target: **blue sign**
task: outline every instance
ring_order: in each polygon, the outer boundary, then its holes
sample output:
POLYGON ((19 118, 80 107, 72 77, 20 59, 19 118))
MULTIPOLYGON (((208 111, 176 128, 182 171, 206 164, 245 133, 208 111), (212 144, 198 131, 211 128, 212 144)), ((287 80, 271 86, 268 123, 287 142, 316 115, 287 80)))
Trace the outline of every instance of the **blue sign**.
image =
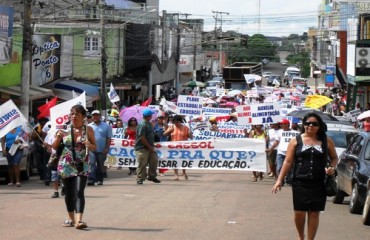
POLYGON ((12 37, 13 25, 13 9, 12 7, 8 7, 0 6, 0 36, 4 37, 12 37))
POLYGON ((326 75, 325 82, 325 86, 330 87, 334 87, 335 73, 335 66, 327 66, 326 69, 326 75))

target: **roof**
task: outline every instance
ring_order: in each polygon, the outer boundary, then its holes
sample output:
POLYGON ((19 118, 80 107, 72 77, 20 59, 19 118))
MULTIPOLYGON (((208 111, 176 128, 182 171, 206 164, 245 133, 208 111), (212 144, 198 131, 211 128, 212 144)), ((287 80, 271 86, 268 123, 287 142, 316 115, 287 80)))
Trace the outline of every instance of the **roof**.
MULTIPOLYGON (((31 101, 35 100, 49 97, 54 95, 53 91, 50 89, 45 88, 37 86, 31 85, 30 84, 28 92, 29 94, 29 100, 31 101)), ((21 95, 21 86, 11 86, 7 87, 0 87, 0 92, 3 92, 11 95, 20 97, 21 95)))

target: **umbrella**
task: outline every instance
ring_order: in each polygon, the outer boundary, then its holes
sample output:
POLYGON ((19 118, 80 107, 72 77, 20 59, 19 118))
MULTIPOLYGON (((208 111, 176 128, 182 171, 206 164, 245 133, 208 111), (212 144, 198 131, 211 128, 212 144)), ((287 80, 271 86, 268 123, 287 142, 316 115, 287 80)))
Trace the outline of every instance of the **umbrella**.
POLYGON ((227 96, 234 97, 234 96, 239 94, 243 91, 239 90, 232 90, 228 92, 227 95, 227 96))
MULTIPOLYGON (((133 117, 137 119, 138 122, 140 122, 143 118, 142 114, 143 110, 149 108, 147 107, 146 107, 134 105, 134 106, 123 108, 125 109, 121 110, 119 115, 123 122, 128 123, 128 120, 133 117)), ((158 112, 152 111, 154 112, 153 117, 154 118, 156 117, 157 113, 158 112)))
POLYGON ((298 118, 303 118, 306 114, 310 113, 314 113, 321 117, 323 121, 339 121, 338 119, 331 115, 317 110, 309 109, 307 110, 295 110, 289 113, 288 112, 288 116, 290 116, 298 118))
POLYGON ((193 81, 190 81, 186 83, 185 83, 181 86, 188 87, 205 87, 205 83, 197 81, 191 80, 193 81))
POLYGON ((370 110, 369 110, 367 111, 366 111, 360 114, 357 118, 357 120, 362 120, 366 118, 370 117, 370 110))
POLYGON ((206 104, 213 104, 217 102, 212 99, 208 98, 204 98, 203 103, 206 104))

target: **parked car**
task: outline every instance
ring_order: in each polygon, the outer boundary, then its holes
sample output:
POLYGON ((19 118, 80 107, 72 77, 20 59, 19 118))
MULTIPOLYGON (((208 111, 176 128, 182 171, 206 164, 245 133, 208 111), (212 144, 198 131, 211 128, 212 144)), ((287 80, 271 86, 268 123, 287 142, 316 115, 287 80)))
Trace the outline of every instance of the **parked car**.
POLYGON ((326 121, 327 127, 327 135, 332 138, 334 142, 336 151, 338 156, 340 156, 346 149, 350 141, 360 130, 354 127, 353 126, 350 122, 346 121, 326 121))
POLYGON ((288 65, 288 61, 286 60, 282 60, 281 63, 283 66, 287 66, 288 65))
POLYGON ((368 180, 367 189, 367 195, 364 206, 362 216, 362 221, 364 225, 370 225, 370 180, 368 180))
POLYGON ((272 74, 273 74, 273 73, 269 71, 266 71, 262 72, 262 77, 267 78, 272 74))
POLYGON ((270 74, 267 78, 267 86, 273 86, 274 84, 274 80, 276 79, 279 83, 280 86, 282 86, 282 80, 280 75, 276 74, 270 74))
MULTIPOLYGON (((28 180, 30 176, 32 173, 32 166, 27 148, 25 148, 24 151, 22 159, 20 163, 20 167, 21 175, 20 174, 21 180, 28 180)), ((7 159, 3 154, 1 147, 0 145, 0 177, 5 177, 6 180, 8 180, 8 164, 7 159)))
POLYGON ((350 196, 349 210, 350 212, 359 214, 363 209, 368 190, 367 185, 370 174, 370 133, 366 132, 358 132, 351 140, 345 151, 340 156, 336 171, 336 181, 338 189, 337 193, 333 199, 333 203, 337 204, 341 204, 346 196, 350 196))

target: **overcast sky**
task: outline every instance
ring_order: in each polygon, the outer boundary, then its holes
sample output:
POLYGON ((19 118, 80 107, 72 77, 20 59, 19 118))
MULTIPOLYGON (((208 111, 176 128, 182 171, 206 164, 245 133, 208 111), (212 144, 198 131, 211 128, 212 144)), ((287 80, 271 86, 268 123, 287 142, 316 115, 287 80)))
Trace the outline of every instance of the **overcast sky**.
MULTIPOLYGON (((209 31, 214 29, 215 25, 214 13, 211 11, 225 12, 230 13, 218 15, 219 19, 222 16, 223 21, 222 26, 223 31, 232 30, 238 31, 244 34, 252 35, 258 32, 258 28, 260 33, 269 36, 287 36, 292 33, 301 34, 307 31, 309 27, 317 27, 317 18, 319 6, 322 0, 160 0, 160 11, 165 10, 169 13, 193 14, 187 18, 200 18, 204 19, 205 26, 204 30, 209 31), (258 9, 259 3, 260 1, 260 15, 258 9)), ((221 22, 217 22, 217 27, 220 27, 221 22)), ((185 19, 185 14, 180 17, 185 19)))

